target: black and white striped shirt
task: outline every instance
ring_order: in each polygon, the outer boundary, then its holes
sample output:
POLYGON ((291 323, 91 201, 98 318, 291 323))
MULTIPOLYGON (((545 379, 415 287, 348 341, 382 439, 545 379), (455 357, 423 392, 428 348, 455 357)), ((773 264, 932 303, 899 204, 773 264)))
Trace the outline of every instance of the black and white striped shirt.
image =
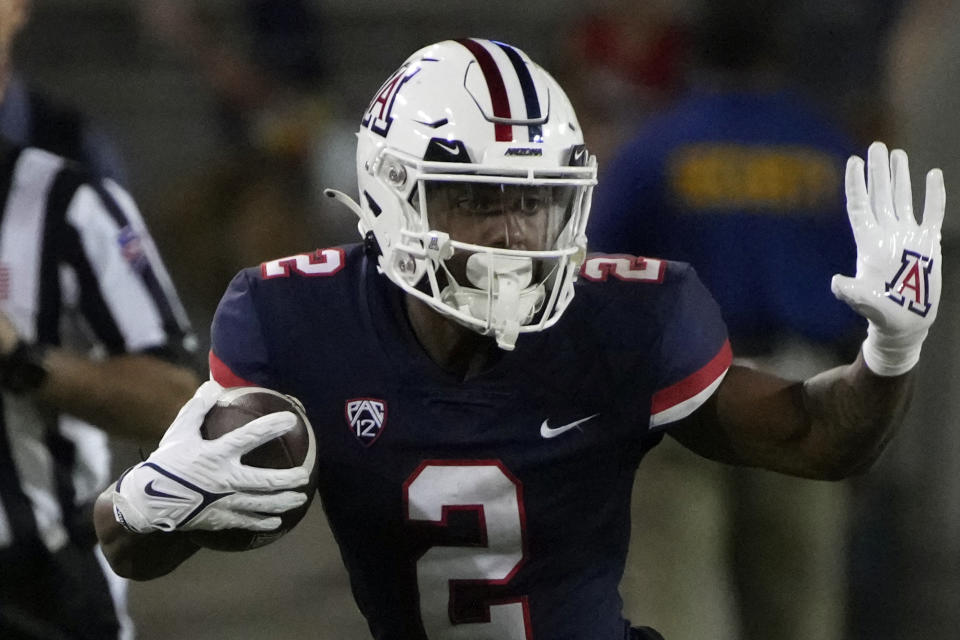
MULTIPOLYGON (((0 310, 10 318, 25 341, 67 348, 96 358, 126 352, 146 352, 178 347, 192 338, 186 316, 132 197, 111 180, 99 180, 60 157, 35 148, 0 147, 0 310)), ((2 393, 0 405, 0 549, 36 538, 54 552, 69 542, 78 506, 91 502, 109 481, 110 465, 107 437, 102 431, 71 416, 54 413, 25 397, 2 393)))

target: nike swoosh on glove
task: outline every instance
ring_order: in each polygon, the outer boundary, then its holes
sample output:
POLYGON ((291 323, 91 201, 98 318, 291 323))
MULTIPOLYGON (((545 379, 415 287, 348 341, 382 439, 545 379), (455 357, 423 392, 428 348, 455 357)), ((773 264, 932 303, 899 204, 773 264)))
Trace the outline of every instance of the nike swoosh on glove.
POLYGON ((127 529, 139 533, 180 530, 242 528, 260 531, 271 531, 281 526, 280 514, 300 506, 307 500, 307 495, 297 489, 306 485, 314 460, 305 460, 302 465, 287 469, 268 469, 244 465, 239 461, 243 454, 295 427, 298 419, 290 412, 278 412, 262 416, 216 439, 204 440, 199 429, 206 414, 216 403, 224 388, 215 382, 209 381, 201 385, 192 399, 186 403, 161 440, 157 449, 143 462, 131 468, 118 480, 113 497, 114 514, 117 521, 127 529))

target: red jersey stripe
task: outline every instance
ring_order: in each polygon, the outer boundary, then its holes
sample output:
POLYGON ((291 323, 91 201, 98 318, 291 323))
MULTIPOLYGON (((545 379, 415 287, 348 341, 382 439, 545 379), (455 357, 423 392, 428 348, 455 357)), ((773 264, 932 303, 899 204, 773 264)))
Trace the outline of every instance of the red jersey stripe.
POLYGON ((715 382, 729 367, 732 361, 732 352, 729 341, 726 340, 716 355, 702 368, 680 381, 655 393, 651 403, 651 415, 656 415, 694 397, 715 382))
POLYGON ((209 367, 212 379, 224 387, 259 386, 237 375, 221 360, 210 349, 208 357, 209 367))

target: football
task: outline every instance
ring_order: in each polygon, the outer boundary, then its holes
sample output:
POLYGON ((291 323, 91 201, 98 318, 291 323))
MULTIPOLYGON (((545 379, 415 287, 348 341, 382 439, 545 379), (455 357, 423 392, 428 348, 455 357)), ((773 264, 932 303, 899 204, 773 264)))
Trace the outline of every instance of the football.
POLYGON ((260 532, 241 528, 190 532, 191 539, 202 547, 225 551, 241 551, 256 548, 274 542, 294 527, 303 517, 310 505, 317 488, 316 453, 315 438, 301 403, 294 398, 269 389, 257 387, 237 387, 226 390, 213 408, 206 415, 200 427, 203 439, 215 439, 261 416, 280 411, 290 411, 298 417, 298 423, 292 430, 257 447, 241 457, 241 463, 256 467, 282 469, 303 464, 305 460, 312 460, 313 467, 308 484, 301 489, 309 496, 307 502, 300 507, 286 512, 281 516, 281 526, 274 531, 260 532))

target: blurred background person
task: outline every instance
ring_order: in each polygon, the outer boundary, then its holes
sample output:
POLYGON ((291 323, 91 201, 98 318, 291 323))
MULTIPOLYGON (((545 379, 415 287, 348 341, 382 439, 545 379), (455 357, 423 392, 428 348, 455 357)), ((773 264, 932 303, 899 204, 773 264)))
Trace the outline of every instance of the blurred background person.
MULTIPOLYGON (((832 274, 853 270, 856 256, 844 210, 842 176, 847 157, 859 150, 839 126, 790 83, 783 67, 779 20, 788 17, 781 3, 752 0, 706 4, 690 27, 692 61, 689 90, 681 99, 650 118, 608 164, 597 190, 588 235, 591 251, 667 257, 692 263, 721 307, 737 355, 787 378, 800 379, 854 357, 863 325, 825 286, 832 274)), ((845 555, 848 503, 847 484, 811 483, 754 470, 738 470, 702 463, 674 444, 650 456, 660 466, 639 471, 634 512, 670 515, 636 521, 623 593, 637 618, 651 620, 667 637, 758 640, 842 639, 845 625, 845 555)))
POLYGON ((675 99, 682 88, 689 47, 689 25, 697 9, 697 0, 656 0, 640 3, 629 0, 607 0, 585 6, 582 14, 569 25, 566 44, 558 53, 557 75, 583 114, 580 119, 592 151, 598 158, 610 160, 627 135, 632 134, 645 119, 675 99))
POLYGON ((96 174, 111 178, 121 184, 126 184, 126 172, 117 149, 105 135, 90 124, 84 114, 74 106, 53 98, 40 89, 31 87, 26 78, 16 71, 13 56, 14 43, 29 19, 33 0, 0 0, 0 134, 15 144, 34 146, 80 162, 96 174))
POLYGON ((106 486, 112 474, 107 433, 127 438, 146 446, 154 446, 199 379, 191 370, 175 363, 180 352, 192 346, 187 320, 136 206, 128 194, 112 181, 98 179, 79 166, 39 149, 16 147, 0 138, 0 449, 0 637, 43 640, 64 638, 98 640, 133 637, 126 609, 126 585, 105 564, 92 528, 91 498, 106 486))
POLYGON ((184 282, 183 293, 196 311, 200 331, 205 331, 224 286, 241 267, 277 257, 312 250, 315 242, 329 246, 345 240, 344 226, 325 219, 313 174, 317 146, 331 120, 332 100, 328 93, 322 56, 324 27, 317 3, 301 0, 244 0, 236 4, 236 33, 217 21, 193 1, 173 0, 166 2, 145 1, 137 4, 145 31, 176 55, 181 64, 199 76, 213 96, 218 138, 223 142, 217 159, 179 182, 158 216, 171 226, 160 233, 176 234, 173 275, 184 282), (220 244, 218 252, 204 251, 204 247, 220 244))

